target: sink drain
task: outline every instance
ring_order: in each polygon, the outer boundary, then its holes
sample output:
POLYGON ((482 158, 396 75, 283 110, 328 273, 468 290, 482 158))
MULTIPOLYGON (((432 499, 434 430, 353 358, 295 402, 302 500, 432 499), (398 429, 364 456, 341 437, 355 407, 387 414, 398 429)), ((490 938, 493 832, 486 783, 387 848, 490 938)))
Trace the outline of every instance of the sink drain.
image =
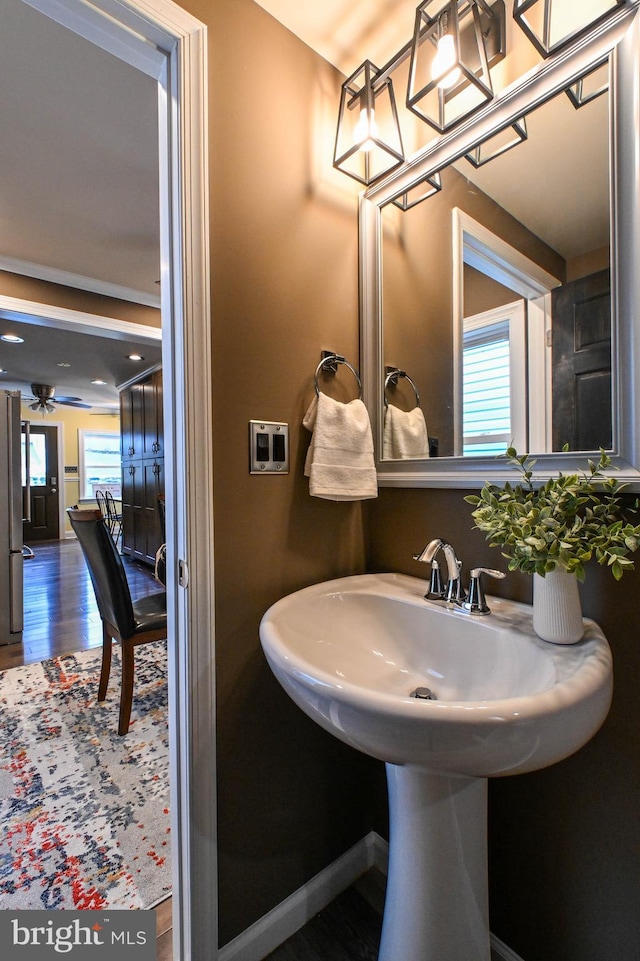
POLYGON ((437 696, 430 688, 426 687, 418 687, 412 692, 410 696, 417 699, 430 700, 437 700, 437 696))

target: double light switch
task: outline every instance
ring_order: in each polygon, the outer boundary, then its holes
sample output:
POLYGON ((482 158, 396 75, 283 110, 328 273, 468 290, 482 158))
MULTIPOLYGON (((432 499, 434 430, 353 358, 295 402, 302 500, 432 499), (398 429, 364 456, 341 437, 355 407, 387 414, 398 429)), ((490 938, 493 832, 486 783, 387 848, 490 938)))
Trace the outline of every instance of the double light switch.
POLYGON ((249 422, 250 468, 251 474, 276 473, 289 473, 289 427, 287 423, 253 420, 249 422))

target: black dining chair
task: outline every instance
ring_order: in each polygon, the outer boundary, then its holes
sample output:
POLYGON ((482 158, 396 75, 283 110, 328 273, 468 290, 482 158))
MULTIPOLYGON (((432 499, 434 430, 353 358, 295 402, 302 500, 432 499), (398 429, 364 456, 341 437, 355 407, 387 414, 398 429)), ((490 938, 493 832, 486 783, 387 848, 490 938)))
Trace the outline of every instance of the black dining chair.
POLYGON ((102 702, 106 697, 110 673, 113 638, 121 644, 122 672, 118 734, 123 735, 128 732, 133 698, 134 676, 134 648, 138 645, 167 638, 166 592, 157 592, 136 601, 132 600, 122 560, 111 536, 106 522, 99 510, 81 510, 69 508, 67 512, 72 528, 78 539, 90 574, 103 627, 102 665, 97 699, 102 702))
POLYGON ((108 521, 108 512, 106 499, 105 494, 102 490, 96 490, 95 494, 97 503, 103 517, 108 521))
POLYGON ((104 495, 106 504, 107 520, 109 531, 114 542, 117 546, 120 537, 122 533, 122 513, 117 510, 115 500, 111 492, 107 490, 104 495))

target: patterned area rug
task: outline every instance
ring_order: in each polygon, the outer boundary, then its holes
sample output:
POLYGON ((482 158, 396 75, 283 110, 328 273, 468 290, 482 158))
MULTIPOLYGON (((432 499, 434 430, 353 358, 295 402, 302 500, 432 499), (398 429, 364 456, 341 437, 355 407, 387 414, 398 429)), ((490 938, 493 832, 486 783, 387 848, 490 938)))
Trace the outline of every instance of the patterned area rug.
POLYGON ((101 652, 96 649, 0 672, 0 909, 138 909, 151 907, 171 893, 166 663, 166 641, 139 646, 136 651, 136 673, 131 727, 127 736, 117 736, 120 668, 119 648, 115 645, 108 697, 101 705, 96 702, 101 652))

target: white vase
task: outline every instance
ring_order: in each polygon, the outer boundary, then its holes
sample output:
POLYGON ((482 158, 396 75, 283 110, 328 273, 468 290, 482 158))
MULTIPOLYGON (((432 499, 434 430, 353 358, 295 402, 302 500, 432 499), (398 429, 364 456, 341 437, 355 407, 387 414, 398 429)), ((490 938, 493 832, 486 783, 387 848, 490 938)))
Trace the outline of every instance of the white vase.
POLYGON ((584 629, 578 584, 576 576, 557 567, 544 577, 534 574, 533 597, 533 627, 536 634, 544 640, 558 644, 572 644, 577 642, 583 637, 584 629))

